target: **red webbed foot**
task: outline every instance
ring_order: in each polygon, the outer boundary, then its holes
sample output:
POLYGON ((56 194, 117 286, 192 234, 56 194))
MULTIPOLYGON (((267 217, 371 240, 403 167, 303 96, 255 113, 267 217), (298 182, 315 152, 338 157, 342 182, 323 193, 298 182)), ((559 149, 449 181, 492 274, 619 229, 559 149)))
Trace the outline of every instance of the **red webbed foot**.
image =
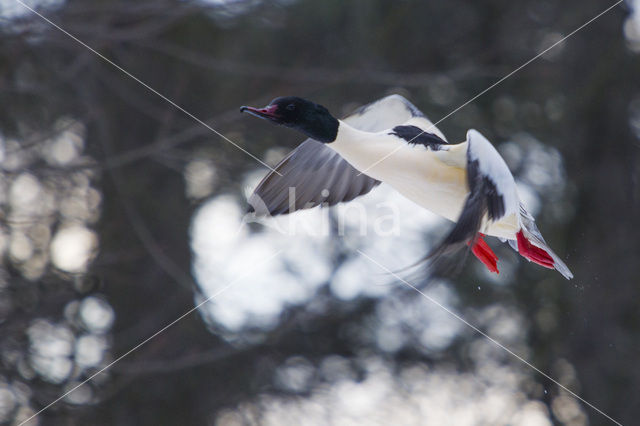
POLYGON ((527 240, 522 231, 520 231, 516 234, 517 236, 517 240, 518 250, 521 255, 526 258, 546 268, 554 269, 554 261, 552 257, 544 250, 532 244, 527 240))
POLYGON ((473 246, 471 248, 473 254, 492 272, 499 274, 499 271, 497 267, 497 262, 498 258, 496 255, 483 239, 484 235, 485 234, 479 233, 477 237, 474 241, 468 243, 470 246, 473 242, 473 246))

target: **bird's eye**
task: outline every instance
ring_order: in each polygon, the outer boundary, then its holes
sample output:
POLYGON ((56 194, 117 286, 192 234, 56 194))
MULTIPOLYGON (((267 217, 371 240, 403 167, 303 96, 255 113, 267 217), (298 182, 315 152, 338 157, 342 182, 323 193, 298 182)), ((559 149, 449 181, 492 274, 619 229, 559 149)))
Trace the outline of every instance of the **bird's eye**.
POLYGON ((286 108, 288 111, 292 111, 295 110, 295 104, 290 104, 286 106, 286 108))

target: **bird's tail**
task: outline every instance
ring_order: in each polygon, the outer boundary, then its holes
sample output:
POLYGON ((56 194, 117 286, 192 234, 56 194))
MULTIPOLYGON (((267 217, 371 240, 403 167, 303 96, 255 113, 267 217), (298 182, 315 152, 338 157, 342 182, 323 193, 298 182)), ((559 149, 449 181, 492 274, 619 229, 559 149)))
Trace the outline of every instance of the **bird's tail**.
MULTIPOLYGON (((555 269, 563 275, 567 279, 572 279, 573 275, 565 263, 551 249, 547 244, 536 226, 534 218, 521 206, 521 229, 516 233, 517 240, 517 244, 514 248, 525 258, 549 269, 555 269)), ((511 243, 512 247, 515 244, 511 243)))

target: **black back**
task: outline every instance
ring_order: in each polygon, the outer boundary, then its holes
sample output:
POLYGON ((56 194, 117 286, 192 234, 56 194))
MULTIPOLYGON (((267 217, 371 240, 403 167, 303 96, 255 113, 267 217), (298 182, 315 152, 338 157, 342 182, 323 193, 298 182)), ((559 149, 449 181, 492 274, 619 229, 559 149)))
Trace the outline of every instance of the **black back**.
POLYGON ((431 149, 432 150, 439 150, 441 146, 448 143, 435 134, 426 132, 416 126, 408 125, 401 125, 393 128, 390 134, 403 139, 409 143, 415 145, 419 144, 431 149))

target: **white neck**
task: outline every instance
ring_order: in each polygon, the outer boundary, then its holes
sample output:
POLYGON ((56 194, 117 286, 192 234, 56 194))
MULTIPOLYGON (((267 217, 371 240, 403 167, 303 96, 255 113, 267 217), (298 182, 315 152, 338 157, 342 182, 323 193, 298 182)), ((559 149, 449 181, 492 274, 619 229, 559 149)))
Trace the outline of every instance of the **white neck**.
POLYGON ((346 145, 351 145, 356 144, 360 142, 364 139, 370 138, 375 134, 359 130, 351 126, 342 120, 338 120, 339 122, 338 132, 335 140, 328 145, 335 147, 346 145))
POLYGON ((386 132, 368 132, 356 129, 343 121, 339 121, 338 132, 335 141, 326 144, 338 153, 354 167, 359 171, 372 175, 370 167, 384 157, 397 148, 398 139, 390 137, 386 132))

